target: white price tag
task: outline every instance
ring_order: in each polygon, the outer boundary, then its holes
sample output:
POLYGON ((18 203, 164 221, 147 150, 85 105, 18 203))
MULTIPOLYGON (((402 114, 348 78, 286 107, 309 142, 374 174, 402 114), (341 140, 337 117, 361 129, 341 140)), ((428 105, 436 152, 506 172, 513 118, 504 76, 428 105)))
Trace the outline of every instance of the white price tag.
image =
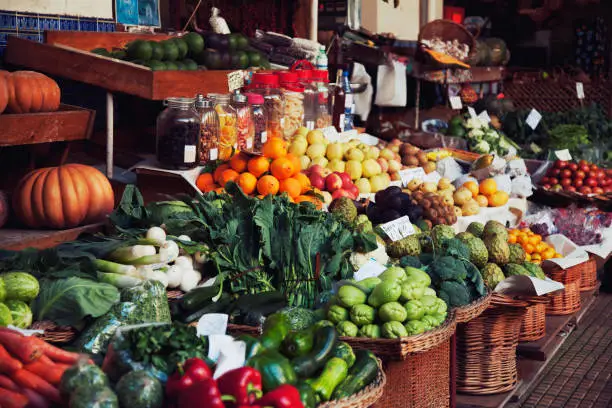
POLYGON ((261 133, 261 142, 264 143, 267 141, 267 132, 265 131, 261 133))
POLYGON ((306 128, 309 130, 314 130, 315 128, 315 122, 313 121, 306 121, 306 128))
POLYGON ((197 333, 198 336, 225 335, 227 327, 228 321, 229 316, 227 314, 217 313, 210 313, 202 316, 199 320, 196 327, 197 333))
POLYGON ((542 118, 542 115, 536 110, 534 109, 533 108, 526 119, 526 122, 531 128, 535 130, 542 118))
POLYGON ((562 149, 564 150, 555 151, 555 153, 556 157, 560 160, 567 161, 571 161, 572 159, 571 155, 568 149, 562 149))
POLYGON ((410 221, 409 216, 404 216, 397 219, 387 223, 380 225, 382 229, 393 242, 397 241, 409 236, 415 233, 413 226, 410 221))
POLYGON ((457 110, 461 110, 463 106, 462 103, 460 96, 452 96, 449 98, 450 104, 452 109, 457 110))
POLYGON ((216 148, 212 148, 214 149, 210 149, 210 160, 217 160, 218 158, 218 149, 216 148))
POLYGON ((247 138, 246 141, 246 148, 248 149, 252 149, 253 145, 253 138, 247 138))
POLYGON ((576 82, 576 88, 577 98, 580 99, 585 99, 584 87, 582 82, 576 82))
POLYGON ((415 168, 411 168, 402 170, 398 172, 403 186, 407 186, 409 182, 414 179, 418 179, 423 180, 425 176, 424 168, 420 167, 415 168))
POLYGON ((231 92, 232 92, 243 87, 244 85, 244 76, 243 71, 233 71, 227 74, 228 87, 230 93, 231 92))
POLYGON ((476 112, 473 107, 469 106, 468 107, 468 112, 471 118, 473 119, 477 119, 478 118, 478 114, 477 116, 476 112))
POLYGON ((339 133, 338 132, 334 126, 331 126, 321 129, 325 137, 325 138, 331 141, 335 140, 339 137, 339 133))
POLYGON ((196 154, 197 150, 195 145, 185 145, 184 150, 184 163, 194 163, 196 160, 196 154))
POLYGON ((367 278, 376 277, 385 271, 386 267, 378 263, 375 259, 371 258, 367 263, 362 266, 359 270, 354 273, 354 279, 358 282, 367 278))
POLYGON ((477 118, 486 123, 490 123, 491 121, 490 116, 489 116, 487 111, 486 110, 482 112, 477 116, 477 118))
POLYGON ((424 179, 423 177, 423 182, 432 182, 437 184, 440 180, 442 178, 440 174, 436 171, 434 171, 430 173, 425 175, 424 179))

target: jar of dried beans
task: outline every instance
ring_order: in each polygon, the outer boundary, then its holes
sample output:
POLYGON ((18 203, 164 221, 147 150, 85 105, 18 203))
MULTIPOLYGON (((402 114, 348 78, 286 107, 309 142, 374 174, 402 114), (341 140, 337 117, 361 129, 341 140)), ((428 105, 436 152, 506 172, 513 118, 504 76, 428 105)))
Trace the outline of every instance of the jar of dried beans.
POLYGON ((209 99, 205 98, 201 95, 197 96, 195 106, 200 117, 199 164, 202 165, 217 160, 219 156, 219 134, 220 132, 219 117, 213 106, 213 102, 209 99))
POLYGON ((191 98, 169 98, 165 100, 166 109, 159 114, 156 124, 156 154, 158 162, 163 168, 179 170, 191 169, 197 166, 198 162, 199 139, 200 135, 200 118, 194 107, 194 100, 191 98))
POLYGON ((250 151, 253 147, 253 137, 252 133, 253 128, 251 122, 251 111, 249 107, 247 98, 244 94, 236 93, 232 95, 231 105, 236 114, 236 126, 238 149, 242 151, 250 151))
POLYGON ((230 105, 230 95, 218 94, 209 94, 208 96, 212 99, 219 118, 220 131, 219 142, 219 159, 225 161, 229 160, 233 155, 237 148, 237 134, 236 123, 237 119, 235 110, 230 105))
POLYGON ((252 151, 255 153, 261 153, 263 144, 268 140, 267 130, 268 126, 266 113, 264 109, 264 105, 265 101, 262 95, 254 93, 248 93, 248 99, 251 110, 251 117, 252 121, 254 142, 252 151))

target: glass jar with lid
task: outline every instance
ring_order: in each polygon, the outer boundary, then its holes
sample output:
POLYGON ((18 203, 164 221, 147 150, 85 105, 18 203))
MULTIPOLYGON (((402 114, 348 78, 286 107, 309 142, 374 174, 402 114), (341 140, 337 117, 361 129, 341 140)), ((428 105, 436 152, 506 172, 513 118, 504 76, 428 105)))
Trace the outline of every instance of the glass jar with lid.
POLYGON ((264 98, 264 109, 268 120, 267 137, 283 137, 282 124, 284 117, 283 101, 281 93, 278 75, 271 73, 254 73, 252 82, 248 92, 261 94, 264 98))
POLYGON ((253 128, 251 122, 251 111, 248 104, 248 100, 246 95, 238 93, 232 94, 231 105, 236 114, 236 122, 237 144, 239 151, 247 151, 253 149, 253 137, 252 133, 253 128))
POLYGON ((304 118, 304 88, 298 81, 298 75, 294 72, 280 72, 279 76, 281 91, 283 97, 284 107, 284 119, 281 125, 283 128, 283 135, 286 140, 292 137, 298 128, 302 126, 304 118))
POLYGON ((220 132, 219 117, 213 106, 213 102, 202 95, 198 95, 195 103, 195 107, 200 117, 199 161, 199 165, 203 165, 218 159, 219 155, 219 134, 220 132))
POLYGON ((218 115, 220 128, 219 139, 219 159, 225 161, 229 160, 237 149, 236 113, 230 104, 230 95, 222 94, 209 94, 208 97, 211 98, 215 106, 214 108, 218 115))
POLYGON ((313 81, 313 70, 306 69, 296 71, 298 78, 298 82, 304 89, 303 93, 304 115, 303 126, 311 130, 315 129, 318 110, 318 98, 317 93, 318 89, 313 81))
POLYGON ((267 140, 267 132, 268 124, 266 112, 264 108, 265 100, 261 94, 254 93, 247 94, 249 103, 251 110, 251 121, 253 129, 252 133, 254 138, 253 149, 251 150, 255 153, 261 153, 263 145, 267 140))
POLYGON ((198 158, 200 130, 200 118, 194 107, 194 99, 190 98, 169 98, 165 100, 166 108, 158 115, 156 123, 156 154, 159 164, 164 168, 178 170, 184 170, 196 167, 198 163, 198 158))
POLYGON ((313 82, 317 90, 316 125, 317 128, 323 128, 332 126, 332 118, 329 106, 329 79, 327 70, 313 70, 312 77, 313 82))

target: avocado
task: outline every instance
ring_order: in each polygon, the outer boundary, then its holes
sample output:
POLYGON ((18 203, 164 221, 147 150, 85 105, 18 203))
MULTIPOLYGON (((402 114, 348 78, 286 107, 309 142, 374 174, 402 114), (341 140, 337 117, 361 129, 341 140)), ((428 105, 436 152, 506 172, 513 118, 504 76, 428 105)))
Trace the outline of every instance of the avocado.
POLYGON ((204 48, 205 43, 203 37, 197 33, 191 32, 183 36, 183 40, 188 44, 189 55, 193 56, 199 54, 204 48))
POLYGON ((150 42, 140 40, 136 40, 129 45, 127 49, 127 54, 130 59, 135 59, 145 61, 150 60, 152 56, 152 48, 150 42))
POLYGON ((164 59, 167 61, 175 61, 177 60, 179 55, 179 51, 178 47, 173 40, 167 40, 162 42, 161 43, 164 48, 164 59))
POLYGON ((148 42, 150 43, 152 50, 152 55, 151 59, 154 60, 162 61, 164 58, 164 48, 162 44, 158 42, 152 41, 148 42))
POLYGON ((178 49, 178 60, 181 60, 185 58, 187 54, 189 49, 186 41, 181 38, 175 38, 173 40, 176 45, 178 49))

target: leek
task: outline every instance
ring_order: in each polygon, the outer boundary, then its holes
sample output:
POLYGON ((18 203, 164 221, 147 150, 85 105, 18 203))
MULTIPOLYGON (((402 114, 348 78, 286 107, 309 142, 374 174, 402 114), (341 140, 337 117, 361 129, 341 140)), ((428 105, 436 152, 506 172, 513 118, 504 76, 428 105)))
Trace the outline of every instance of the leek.
POLYGON ((143 280, 137 277, 115 273, 97 272, 97 277, 99 282, 110 284, 118 288, 122 289, 126 288, 130 288, 142 283, 143 280))
POLYGON ((144 257, 156 255, 156 250, 155 246, 151 245, 135 245, 117 249, 109 254, 109 259, 113 261, 125 264, 134 264, 133 261, 144 257))
POLYGON ((136 267, 132 265, 125 265, 113 262, 100 259, 96 259, 94 262, 97 269, 103 272, 121 274, 134 276, 136 273, 136 267))

